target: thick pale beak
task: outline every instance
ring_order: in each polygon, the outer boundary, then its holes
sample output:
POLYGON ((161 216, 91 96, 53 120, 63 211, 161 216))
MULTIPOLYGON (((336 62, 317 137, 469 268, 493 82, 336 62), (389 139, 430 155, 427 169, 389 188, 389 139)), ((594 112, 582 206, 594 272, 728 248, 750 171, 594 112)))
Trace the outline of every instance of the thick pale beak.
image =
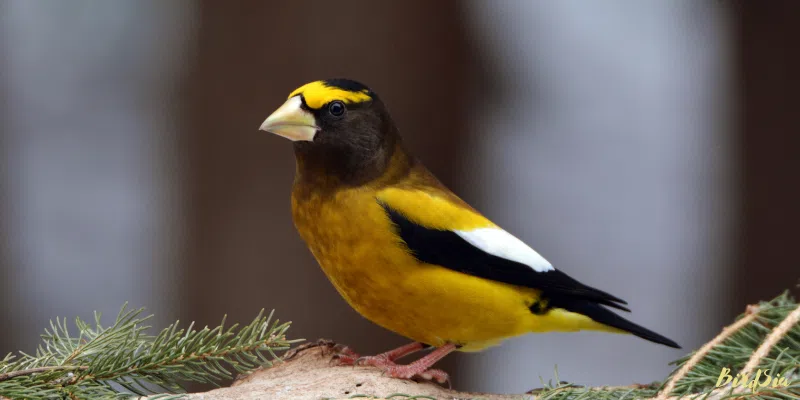
POLYGON ((259 129, 279 135, 294 141, 312 141, 318 129, 314 116, 309 112, 301 108, 302 101, 299 95, 290 98, 280 107, 269 116, 261 125, 259 129))

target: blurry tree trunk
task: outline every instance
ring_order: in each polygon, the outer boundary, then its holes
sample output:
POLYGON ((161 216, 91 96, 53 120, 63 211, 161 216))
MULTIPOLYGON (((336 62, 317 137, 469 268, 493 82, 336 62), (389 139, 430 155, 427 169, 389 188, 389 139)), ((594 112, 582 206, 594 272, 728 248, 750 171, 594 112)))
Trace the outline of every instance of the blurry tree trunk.
POLYGON ((742 164, 740 191, 742 200, 737 289, 737 304, 732 304, 730 313, 735 313, 742 305, 773 296, 787 288, 793 288, 795 294, 800 276, 800 262, 797 257, 800 221, 800 123, 797 98, 800 94, 800 53, 797 48, 800 43, 800 2, 790 1, 760 2, 736 1, 738 59, 739 71, 738 80, 740 108, 739 152, 742 164))
POLYGON ((469 64, 457 1, 374 2, 370 1, 325 2, 311 1, 273 2, 221 2, 208 0, 200 2, 199 35, 187 84, 186 134, 183 140, 189 156, 187 198, 188 222, 186 298, 189 317, 202 324, 215 323, 226 312, 230 321, 242 321, 264 307, 277 309, 277 318, 294 320, 291 337, 324 337, 350 344, 362 353, 382 351, 403 341, 359 317, 335 292, 294 230, 290 215, 290 189, 295 166, 292 148, 287 140, 256 130, 265 117, 281 104, 293 89, 311 80, 345 76, 367 84, 385 99, 410 146, 445 181, 452 184, 456 172, 450 164, 460 156, 462 138, 467 131, 462 114, 467 85, 463 81, 469 64))

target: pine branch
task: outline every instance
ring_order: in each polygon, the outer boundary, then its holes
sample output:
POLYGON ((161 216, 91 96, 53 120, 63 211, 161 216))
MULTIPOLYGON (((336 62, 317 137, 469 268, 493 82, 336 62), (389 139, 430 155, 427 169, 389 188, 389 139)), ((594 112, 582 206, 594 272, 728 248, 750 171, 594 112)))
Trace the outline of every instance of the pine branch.
MULTIPOLYGON (((504 395, 456 392, 430 383, 416 383, 386 377, 380 370, 370 367, 336 367, 332 365, 336 345, 325 343, 301 347, 286 354, 286 362, 254 373, 230 387, 195 395, 189 395, 189 399, 215 400, 268 398, 272 400, 307 399, 390 398, 396 400, 419 399, 550 400, 577 400, 586 399, 609 400, 652 399, 657 396, 669 400, 681 398, 714 400, 733 399, 771 399, 800 400, 800 327, 798 323, 800 305, 785 294, 771 301, 752 306, 729 327, 699 350, 677 361, 676 370, 663 382, 616 387, 584 387, 560 382, 556 372, 555 383, 542 384, 543 388, 519 395, 504 395), (747 365, 753 365, 753 371, 769 369, 773 378, 780 375, 786 384, 777 386, 732 387, 730 383, 716 387, 723 368, 729 368, 731 377, 747 370, 747 365)), ((755 376, 754 371, 746 381, 751 382, 755 376)), ((763 384, 766 378, 763 374, 759 380, 763 384)))
POLYGON ((760 309, 756 306, 751 306, 746 309, 745 315, 733 324, 723 329, 720 334, 704 345, 689 358, 672 376, 665 386, 659 393, 659 399, 664 400, 675 389, 675 385, 680 381, 692 370, 716 347, 725 341, 731 336, 740 330, 752 323, 758 315, 760 309))
POLYGON ((43 343, 34 355, 7 356, 0 361, 0 398, 51 399, 90 399, 124 398, 147 393, 165 393, 149 397, 153 399, 201 398, 205 400, 243 398, 295 399, 300 398, 346 398, 370 396, 387 396, 396 399, 427 398, 538 399, 561 400, 594 399, 648 399, 671 400, 686 396, 711 400, 738 398, 800 400, 800 306, 786 293, 771 301, 752 306, 732 324, 697 351, 675 362, 676 368, 664 382, 642 385, 590 388, 561 383, 547 383, 543 388, 519 396, 459 393, 429 383, 412 386, 410 382, 387 377, 372 367, 340 368, 332 366, 332 345, 328 343, 304 346, 287 353, 280 365, 251 373, 260 365, 271 366, 278 358, 275 352, 287 349, 292 342, 284 337, 288 324, 270 323, 271 318, 260 315, 251 323, 241 328, 220 326, 213 329, 179 329, 177 322, 155 336, 146 335, 146 317, 140 317, 142 310, 128 311, 124 307, 111 327, 102 327, 99 314, 92 325, 76 319, 77 335, 71 335, 65 320, 57 319, 43 335, 43 343), (733 387, 729 384, 716 387, 721 373, 726 368, 732 377, 741 372, 751 375, 744 381, 752 382, 759 369, 784 378, 784 385, 733 387), (189 381, 217 383, 222 379, 231 377, 234 372, 246 375, 231 387, 196 395, 182 395, 181 383, 189 381))
MULTIPOLYGON (((781 375, 791 384, 788 388, 774 389, 762 386, 757 394, 746 388, 753 398, 768 398, 772 396, 790 399, 800 399, 800 384, 797 380, 800 369, 800 328, 793 316, 799 306, 787 292, 770 302, 763 302, 757 306, 750 306, 745 314, 741 315, 736 324, 739 328, 707 352, 684 376, 678 377, 677 372, 673 373, 669 382, 674 386, 674 390, 665 386, 661 398, 666 398, 665 394, 675 396, 715 390, 718 378, 723 368, 729 369, 734 376, 740 372, 746 373, 756 368, 771 371, 772 376, 781 375), (759 353, 760 348, 767 343, 771 344, 759 353), (748 320, 747 324, 737 324, 741 320, 748 320), (793 322, 791 326, 785 326, 784 321, 793 322)), ((692 358, 688 357, 678 361, 682 368, 692 358)), ((735 394, 743 394, 745 390, 739 389, 735 394)))
MULTIPOLYGON (((800 400, 800 326, 798 322, 800 315, 800 306, 786 292, 774 300, 747 307, 746 312, 738 317, 736 322, 724 329, 721 333, 692 354, 674 362, 678 366, 663 384, 645 385, 617 388, 576 388, 572 386, 549 385, 539 391, 537 399, 558 400, 591 399, 609 400, 616 399, 636 399, 673 400, 685 396, 710 400, 735 398, 800 400), (727 368, 734 377, 740 372, 750 375, 746 382, 750 382, 754 379, 753 371, 758 369, 769 370, 772 377, 783 376, 788 386, 770 387, 733 387, 729 384, 716 387, 722 369, 727 368)), ((759 381, 765 382, 763 375, 759 381)))
POLYGON ((85 366, 51 366, 49 367, 42 367, 16 371, 0 374, 0 382, 15 378, 19 376, 31 375, 36 374, 53 371, 64 370, 68 371, 79 370, 84 370, 89 368, 85 366))
POLYGON ((250 323, 239 329, 237 325, 225 328, 225 319, 215 328, 194 329, 191 323, 187 329, 180 329, 177 321, 153 337, 145 333, 150 327, 145 324, 152 316, 140 317, 144 309, 128 310, 124 305, 112 325, 104 328, 97 312, 93 326, 76 318, 77 335, 71 335, 66 319, 56 319, 42 336, 43 341, 34 355, 21 353, 16 357, 10 354, 0 361, 0 397, 35 399, 66 398, 81 399, 121 398, 162 392, 183 393, 181 383, 194 382, 218 384, 221 380, 234 377, 232 371, 245 374, 262 365, 270 365, 279 358, 276 352, 288 349, 293 340, 287 340, 285 335, 290 323, 270 322, 272 315, 264 316, 263 311, 250 323))

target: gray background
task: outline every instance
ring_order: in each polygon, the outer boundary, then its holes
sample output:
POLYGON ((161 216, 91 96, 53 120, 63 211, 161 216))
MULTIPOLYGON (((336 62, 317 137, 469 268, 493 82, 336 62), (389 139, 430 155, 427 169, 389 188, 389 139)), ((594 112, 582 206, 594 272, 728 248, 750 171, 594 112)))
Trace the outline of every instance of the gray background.
POLYGON ((797 237, 800 165, 799 125, 792 106, 798 90, 798 3, 787 1, 760 5, 688 1, 538 1, 270 2, 160 1, 70 2, 7 0, 0 2, 0 301, 0 351, 32 350, 50 317, 90 316, 93 309, 113 316, 125 300, 155 313, 157 327, 178 319, 214 325, 227 312, 229 320, 246 321, 264 307, 275 308, 280 319, 293 321, 292 337, 336 339, 366 353, 382 351, 406 341, 363 320, 337 296, 296 234, 289 216, 289 193, 294 164, 289 143, 255 129, 294 87, 312 80, 343 75, 367 83, 385 99, 412 149, 452 189, 569 274, 630 301, 634 320, 680 342, 686 350, 667 349, 632 337, 592 333, 528 335, 481 353, 451 356, 441 366, 454 373, 456 388, 516 393, 539 386, 539 378, 552 379, 557 364, 560 379, 588 385, 648 382, 665 377, 671 362, 710 338, 749 302, 773 296, 798 281, 793 239, 797 237))

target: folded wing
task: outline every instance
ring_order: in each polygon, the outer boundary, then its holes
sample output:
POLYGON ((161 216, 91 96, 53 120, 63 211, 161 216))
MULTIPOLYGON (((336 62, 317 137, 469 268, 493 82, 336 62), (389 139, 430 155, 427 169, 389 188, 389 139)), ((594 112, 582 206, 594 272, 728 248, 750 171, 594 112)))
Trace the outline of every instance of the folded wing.
MULTIPOLYGON (((414 216, 404 214, 383 199, 379 201, 396 227, 398 235, 420 262, 438 265, 467 274, 487 279, 541 290, 548 298, 569 297, 576 297, 622 310, 630 311, 622 305, 628 303, 612 295, 585 285, 557 270, 545 259, 522 241, 495 225, 466 230, 462 229, 447 230, 440 227, 434 228, 425 227, 424 222, 416 222, 414 216)), ((438 202, 432 201, 429 206, 435 207, 438 202)), ((414 196, 414 192, 409 192, 409 196, 414 196)), ((465 214, 473 211, 465 209, 465 214)))

